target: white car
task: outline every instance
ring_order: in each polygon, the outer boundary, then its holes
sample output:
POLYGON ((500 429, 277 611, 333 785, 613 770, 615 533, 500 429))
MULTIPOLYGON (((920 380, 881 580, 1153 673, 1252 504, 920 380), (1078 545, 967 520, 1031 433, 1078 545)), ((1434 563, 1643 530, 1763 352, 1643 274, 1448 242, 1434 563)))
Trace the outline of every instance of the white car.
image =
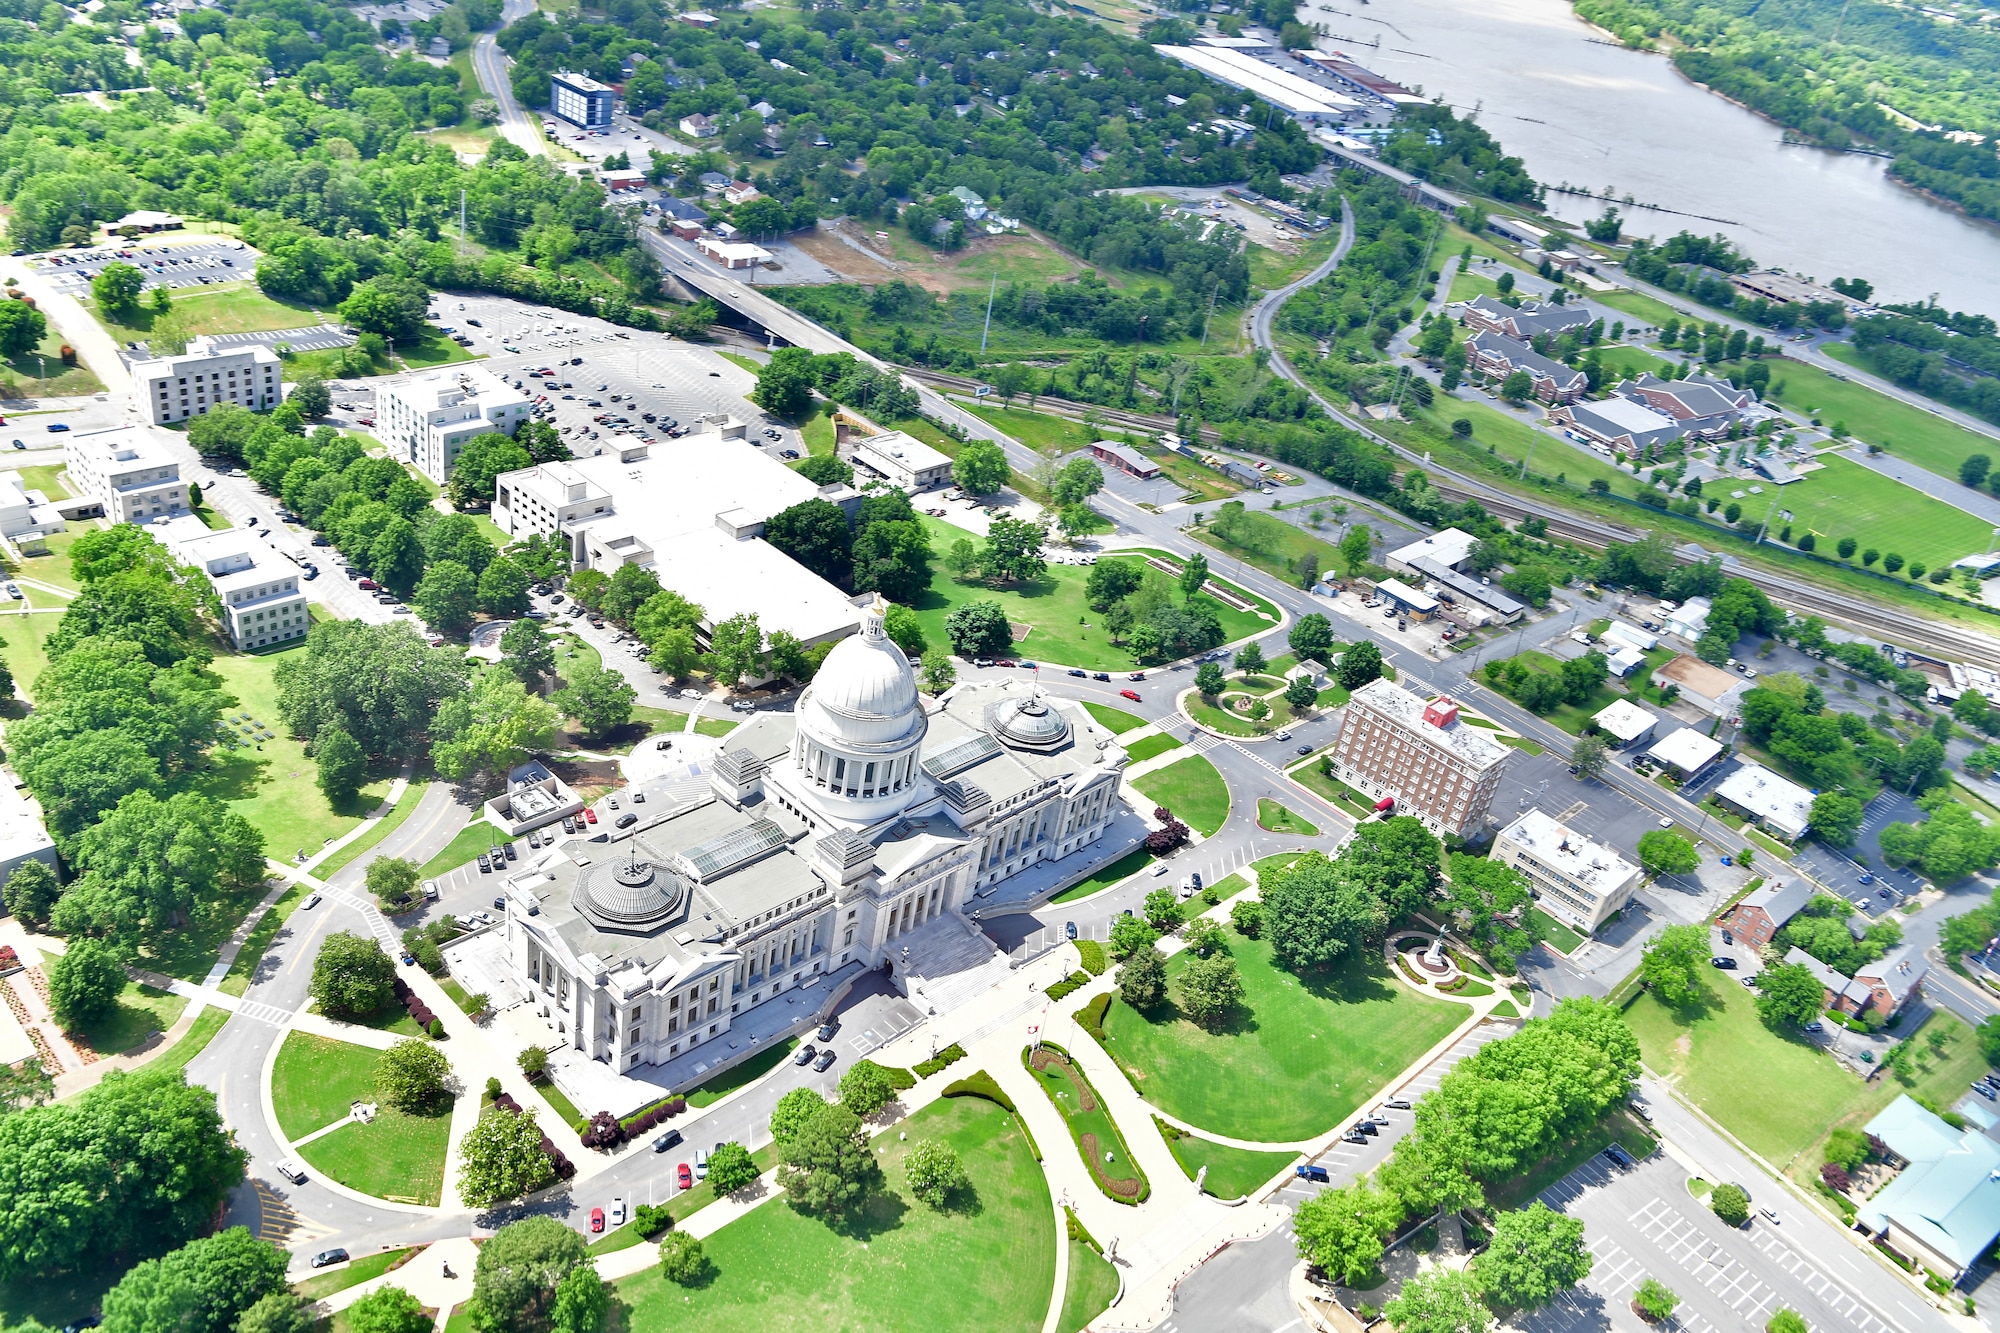
POLYGON ((611 1226, 615 1227, 623 1225, 626 1220, 626 1203, 623 1197, 614 1197, 608 1213, 608 1219, 611 1226))
POLYGON ((301 910, 310 910, 318 905, 321 900, 321 896, 316 891, 308 895, 301 905, 301 910))
POLYGON ((691 688, 683 688, 677 692, 680 697, 693 700, 699 700, 705 698, 704 692, 691 688))
POLYGON ((287 1158, 281 1160, 275 1164, 276 1171, 284 1178, 295 1184, 303 1184, 307 1178, 303 1167, 295 1160, 287 1158))

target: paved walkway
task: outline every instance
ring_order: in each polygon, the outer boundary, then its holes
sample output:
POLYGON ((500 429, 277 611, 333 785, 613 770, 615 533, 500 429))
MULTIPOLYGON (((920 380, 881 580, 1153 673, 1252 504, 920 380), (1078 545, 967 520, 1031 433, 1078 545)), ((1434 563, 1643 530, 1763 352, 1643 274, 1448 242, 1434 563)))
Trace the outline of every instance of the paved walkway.
POLYGON ((412 765, 406 761, 382 802, 359 824, 346 834, 323 847, 319 853, 313 856, 299 866, 302 871, 312 873, 329 857, 366 835, 391 814, 403 798, 410 784, 412 765))

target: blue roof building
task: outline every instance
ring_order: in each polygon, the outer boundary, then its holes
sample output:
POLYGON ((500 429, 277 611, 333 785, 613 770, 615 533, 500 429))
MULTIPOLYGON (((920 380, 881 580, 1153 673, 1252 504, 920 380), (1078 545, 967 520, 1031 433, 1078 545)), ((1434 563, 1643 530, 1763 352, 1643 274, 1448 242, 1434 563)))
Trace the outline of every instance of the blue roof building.
POLYGON ((1976 1128, 1955 1129, 1904 1094, 1868 1124, 1865 1128, 1907 1164, 1891 1183, 1860 1207, 1856 1222, 1896 1251, 1956 1281, 2000 1238, 2000 1144, 1976 1128))

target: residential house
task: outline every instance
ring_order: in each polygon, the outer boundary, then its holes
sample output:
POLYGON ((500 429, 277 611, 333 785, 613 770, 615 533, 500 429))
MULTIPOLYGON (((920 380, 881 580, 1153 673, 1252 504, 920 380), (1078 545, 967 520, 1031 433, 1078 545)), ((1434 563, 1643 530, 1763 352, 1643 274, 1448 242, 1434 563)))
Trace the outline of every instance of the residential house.
POLYGON ((1675 609, 1665 613, 1664 627, 1667 632, 1692 643, 1700 639, 1706 632, 1708 615, 1711 609, 1711 601, 1704 597, 1692 597, 1675 609))
MULTIPOLYGON (((703 113, 694 113, 681 119, 679 127, 683 135, 699 140, 715 137, 719 132, 719 126, 715 120, 703 113)), ((715 173, 704 173, 703 184, 707 184, 707 175, 715 173)))
POLYGON ((761 191, 752 183, 745 181, 732 181, 721 191, 726 204, 737 205, 762 196, 761 191))
POLYGON ((1534 397, 1545 403, 1572 403, 1587 390, 1588 380, 1584 373, 1534 351, 1527 343, 1501 333, 1483 330, 1467 339, 1468 367, 1478 373, 1502 379, 1517 371, 1527 372, 1532 382, 1534 397))

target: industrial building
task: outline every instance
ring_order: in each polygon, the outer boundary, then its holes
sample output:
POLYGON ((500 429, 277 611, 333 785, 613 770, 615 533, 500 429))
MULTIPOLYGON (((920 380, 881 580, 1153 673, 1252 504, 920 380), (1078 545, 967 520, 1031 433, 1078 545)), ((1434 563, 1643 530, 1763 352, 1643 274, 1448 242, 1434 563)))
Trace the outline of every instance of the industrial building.
POLYGON ((1164 57, 1181 63, 1225 85, 1242 90, 1307 124, 1339 123, 1363 111, 1361 102, 1233 48, 1211 42, 1194 46, 1155 45, 1153 49, 1164 57))
POLYGON ((947 484, 952 476, 952 458, 902 431, 891 431, 878 435, 854 437, 851 460, 855 465, 912 494, 947 484))

